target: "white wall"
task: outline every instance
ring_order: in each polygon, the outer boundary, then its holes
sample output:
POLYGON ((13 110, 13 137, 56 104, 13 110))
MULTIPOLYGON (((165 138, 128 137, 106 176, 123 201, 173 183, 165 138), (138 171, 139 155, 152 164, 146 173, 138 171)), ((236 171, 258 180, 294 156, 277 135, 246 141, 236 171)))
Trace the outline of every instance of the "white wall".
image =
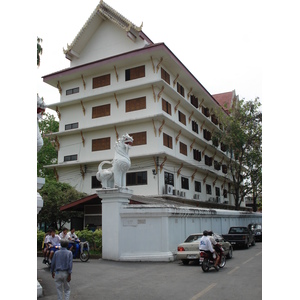
POLYGON ((262 214, 258 213, 250 213, 235 211, 199 208, 192 208, 156 205, 132 205, 126 204, 125 198, 130 196, 127 188, 122 190, 126 190, 126 194, 122 194, 119 189, 114 195, 114 191, 98 191, 98 195, 102 199, 102 221, 103 239, 103 258, 115 260, 148 261, 169 261, 174 260, 178 245, 186 239, 188 235, 206 230, 212 230, 217 233, 222 234, 227 233, 230 226, 247 226, 249 223, 262 222, 262 214), (110 236, 114 236, 114 240, 108 240, 110 236), (109 248, 114 248, 112 254, 109 248), (109 217, 105 214, 109 212, 109 217), (105 245, 105 240, 109 241, 105 245), (106 197, 109 192, 109 198, 106 197))

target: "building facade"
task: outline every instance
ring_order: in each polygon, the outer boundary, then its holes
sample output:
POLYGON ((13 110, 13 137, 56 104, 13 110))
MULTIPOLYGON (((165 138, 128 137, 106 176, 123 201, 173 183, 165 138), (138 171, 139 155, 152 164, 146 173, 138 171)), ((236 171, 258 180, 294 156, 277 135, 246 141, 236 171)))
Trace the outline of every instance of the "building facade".
POLYGON ((59 90, 61 102, 48 106, 57 112, 59 120, 59 133, 54 133, 58 154, 58 163, 47 167, 54 168, 59 181, 69 183, 79 191, 94 194, 102 185, 95 177, 99 163, 104 160, 112 160, 114 155, 114 145, 118 138, 126 133, 134 137, 134 143, 129 153, 131 160, 131 167, 126 176, 126 184, 137 195, 172 195, 194 200, 233 204, 234 200, 228 192, 231 179, 227 169, 227 164, 230 157, 226 146, 212 140, 212 133, 222 129, 216 114, 225 102, 231 104, 236 97, 234 91, 213 97, 189 71, 164 43, 155 44, 143 33, 142 28, 135 25, 102 1, 98 5, 72 43, 64 52, 70 63, 70 68, 43 76, 44 82, 59 90), (222 99, 222 103, 217 102, 217 98, 222 99))

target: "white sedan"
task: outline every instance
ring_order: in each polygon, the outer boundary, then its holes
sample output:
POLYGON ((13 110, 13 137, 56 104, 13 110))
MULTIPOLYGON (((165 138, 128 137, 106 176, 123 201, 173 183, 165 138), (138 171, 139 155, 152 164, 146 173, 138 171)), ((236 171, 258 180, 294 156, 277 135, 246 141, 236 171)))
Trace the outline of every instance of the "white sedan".
MULTIPOLYGON (((182 243, 178 245, 176 259, 181 260, 183 264, 187 265, 191 261, 198 261, 199 263, 199 242, 200 238, 204 235, 201 233, 195 233, 197 234, 192 234, 182 243)), ((217 242, 222 245, 225 254, 227 258, 232 258, 233 253, 233 249, 232 245, 228 242, 221 236, 215 233, 214 232, 213 236, 216 241, 217 242)))

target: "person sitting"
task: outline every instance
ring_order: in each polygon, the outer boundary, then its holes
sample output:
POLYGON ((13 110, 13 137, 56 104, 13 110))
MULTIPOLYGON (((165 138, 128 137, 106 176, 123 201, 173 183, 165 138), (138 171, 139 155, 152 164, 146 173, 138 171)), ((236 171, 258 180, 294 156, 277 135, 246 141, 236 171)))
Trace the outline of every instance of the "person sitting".
POLYGON ((78 237, 75 232, 75 228, 72 228, 70 232, 68 233, 67 237, 69 241, 69 250, 72 251, 73 251, 73 247, 75 242, 78 242, 79 244, 80 241, 78 237))
POLYGON ((54 254, 58 249, 59 251, 60 245, 60 240, 61 240, 60 236, 56 234, 54 229, 51 229, 51 235, 49 239, 49 248, 50 252, 49 261, 49 265, 51 265, 51 261, 54 254))
POLYGON ((68 229, 64 227, 62 230, 62 231, 59 235, 61 239, 67 239, 68 231, 68 229))
POLYGON ((46 235, 45 236, 44 240, 43 255, 44 258, 43 261, 44 264, 48 263, 50 251, 49 250, 49 241, 51 234, 51 229, 49 228, 46 235))
MULTIPOLYGON (((212 246, 212 244, 209 237, 208 236, 208 231, 206 230, 203 231, 203 236, 201 238, 199 242, 199 249, 200 251, 204 251, 208 253, 209 252, 211 256, 212 260, 213 259, 213 255, 215 252, 215 251, 212 246)), ((213 267, 218 271, 218 267, 216 266, 213 267)))
POLYGON ((215 251, 216 257, 214 266, 216 269, 220 261, 220 256, 218 252, 220 251, 218 247, 217 246, 216 247, 217 243, 214 237, 213 238, 213 233, 212 231, 208 231, 208 236, 210 240, 215 251))

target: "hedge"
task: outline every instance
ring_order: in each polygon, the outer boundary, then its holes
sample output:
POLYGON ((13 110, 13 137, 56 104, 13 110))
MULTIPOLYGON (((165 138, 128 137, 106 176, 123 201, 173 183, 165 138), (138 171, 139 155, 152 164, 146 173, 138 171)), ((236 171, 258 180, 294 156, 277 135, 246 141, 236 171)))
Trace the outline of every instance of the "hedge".
MULTIPOLYGON (((88 241, 90 246, 90 250, 102 251, 102 230, 98 229, 94 231, 86 229, 83 229, 85 230, 75 232, 78 237, 81 241, 88 241)), ((37 250, 40 251, 42 250, 42 246, 45 235, 46 235, 45 232, 38 230, 37 233, 37 250)))

